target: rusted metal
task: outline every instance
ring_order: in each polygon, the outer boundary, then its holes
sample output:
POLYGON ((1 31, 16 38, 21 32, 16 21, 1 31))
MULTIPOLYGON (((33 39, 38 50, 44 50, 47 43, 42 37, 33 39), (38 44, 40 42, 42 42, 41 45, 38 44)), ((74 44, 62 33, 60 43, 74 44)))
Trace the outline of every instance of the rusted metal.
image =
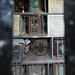
POLYGON ((38 19, 39 17, 37 15, 37 19, 38 27, 37 33, 39 33, 39 20, 38 19))
MULTIPOLYGON (((23 72, 22 72, 24 70, 25 73, 25 75, 34 74, 36 72, 36 74, 40 75, 41 74, 41 75, 50 75, 50 72, 52 72, 52 75, 53 75, 54 72, 54 75, 55 75, 56 67, 55 65, 58 65, 59 64, 60 65, 60 64, 64 64, 64 60, 59 60, 57 59, 57 60, 51 60, 50 55, 48 55, 48 56, 44 55, 43 57, 42 56, 37 56, 37 53, 34 55, 34 54, 28 55, 28 59, 25 59, 19 64, 18 62, 17 65, 19 65, 19 66, 25 66, 26 65, 26 69, 25 68, 24 69, 22 68, 21 75, 23 75, 23 72), (50 71, 50 65, 54 64, 54 68, 52 69, 52 71, 50 71), (46 71, 44 69, 46 69, 46 71), (36 58, 36 57, 38 57, 36 58), (37 59, 39 59, 37 60, 37 59), (47 66, 45 67, 45 66, 47 66), (31 67, 33 67, 31 68, 31 67), (44 73, 44 72, 46 72, 44 73), (39 74, 39 73, 41 73, 39 74), (41 60, 42 59, 42 60, 41 60), (39 67, 40 66, 40 67, 39 67), (36 68, 36 69, 35 69, 36 68)), ((31 40, 31 42, 35 42, 34 45, 36 45, 37 46, 38 44, 41 43, 40 41, 37 40, 42 40, 43 41, 43 43, 47 43, 44 41, 43 40, 46 40, 46 39, 30 39, 31 40), (36 43, 35 41, 37 41, 36 43)), ((61 42, 62 41, 61 38, 56 38, 54 39, 54 38, 52 38, 53 41, 52 42, 55 40, 56 40, 57 43, 57 39, 58 39, 58 41, 60 41, 61 42)), ((49 43, 50 46, 50 41, 51 39, 49 38, 47 39, 49 43)), ((37 51, 38 52, 38 50, 35 50, 38 49, 38 47, 35 47, 36 48, 34 51, 37 51)), ((57 71, 61 68, 57 69, 57 71)), ((51 50, 49 49, 49 51, 51 50)), ((63 39, 63 38, 62 38, 63 39)), ((46 44, 45 45, 46 45, 46 44)), ((33 46, 33 45, 32 45, 33 46)), ((44 47, 45 47, 45 46, 44 47)), ((47 47, 47 46, 46 46, 47 47)), ((33 47, 34 48, 34 47, 33 47)), ((21 49, 22 50, 22 49, 21 49)), ((32 52, 31 52, 32 53, 32 52)), ((22 53, 23 54, 23 53, 22 53)), ((53 66, 52 67, 53 67, 53 66)))
POLYGON ((58 50, 59 52, 58 45, 58 37, 57 40, 57 59, 58 57, 58 50))
POLYGON ((64 59, 65 53, 64 48, 65 50, 64 45, 64 38, 54 38, 53 41, 53 47, 54 45, 53 49, 54 53, 53 51, 54 58, 60 59, 64 59))
POLYGON ((13 62, 21 62, 21 45, 19 44, 13 44, 13 53, 12 51, 13 58, 13 62))
MULTIPOLYGON (((47 33, 46 34, 47 30, 48 29, 44 30, 46 28, 44 27, 48 25, 46 25, 47 23, 45 25, 45 18, 42 14, 42 16, 37 16, 31 15, 33 16, 29 15, 30 16, 25 15, 24 16, 20 16, 24 19, 24 26, 20 28, 22 28, 25 30, 23 30, 24 32, 23 33, 25 34, 20 33, 23 34, 20 36, 25 36, 30 35, 28 36, 38 35, 36 36, 42 35, 46 35, 47 33), (24 27, 25 28, 23 28, 23 27, 24 27)), ((18 29, 20 30, 22 29, 18 29)), ((22 22, 22 24, 23 24, 23 23, 22 22)))
POLYGON ((47 55, 45 54, 48 52, 49 48, 48 47, 49 45, 47 41, 49 40, 45 39, 41 40, 43 39, 38 39, 36 40, 35 38, 33 41, 32 39, 31 48, 31 52, 36 55, 39 56, 47 55))
MULTIPOLYGON (((60 72, 63 72, 62 74, 66 75, 64 73, 63 69, 61 71, 59 70, 61 68, 61 65, 62 65, 63 68, 65 67, 63 66, 64 63, 61 64, 60 63, 57 63, 57 64, 50 64, 50 63, 47 63, 47 64, 30 64, 30 65, 28 64, 28 65, 23 65, 22 70, 21 71, 23 71, 24 70, 24 72, 21 73, 21 75, 25 74, 25 75, 30 75, 30 74, 33 75, 35 72, 37 75, 57 75, 57 74, 60 75, 60 72), (51 68, 51 66, 53 67, 51 68), (52 73, 50 73, 51 71, 52 73), (52 69, 50 70, 50 69, 52 69), (24 66, 25 66, 25 67, 24 66), (24 67, 24 68, 23 67, 24 67)), ((20 70, 15 71, 15 74, 17 75, 17 72, 19 72, 20 70)), ((16 69, 18 69, 17 67, 16 69)))
POLYGON ((23 33, 26 33, 21 35, 25 36, 27 35, 31 36, 36 35, 45 35, 47 31, 44 30, 45 28, 44 29, 45 25, 45 18, 42 14, 42 16, 33 16, 35 15, 31 16, 30 15, 28 16, 25 15, 21 17, 24 18, 24 27, 25 29, 23 33))
POLYGON ((25 19, 25 15, 24 18, 24 25, 25 35, 26 33, 26 26, 25 19))
POLYGON ((33 17, 31 15, 31 35, 32 33, 32 19, 33 17))
POLYGON ((47 11, 46 8, 46 0, 44 0, 44 4, 45 12, 47 11))
POLYGON ((55 67, 54 69, 55 66, 53 62, 52 64, 53 66, 52 65, 53 72, 52 70, 53 73, 51 74, 55 75, 55 67))
POLYGON ((41 75, 43 75, 43 64, 41 64, 41 75))
POLYGON ((21 63, 20 70, 20 75, 22 75, 22 65, 21 63))
POLYGON ((58 68, 58 75, 60 75, 59 70, 59 63, 57 64, 58 68))
POLYGON ((43 32, 42 32, 44 35, 44 20, 42 15, 42 28, 43 32))
MULTIPOLYGON (((64 43, 63 38, 61 38, 61 45, 65 44, 64 43)), ((64 56, 63 52, 61 56, 63 57, 64 56)), ((63 51, 63 46, 62 49, 63 51)))
POLYGON ((42 34, 42 24, 41 20, 42 16, 39 16, 39 20, 40 24, 39 22, 40 25, 39 30, 40 30, 40 34, 42 34))
POLYGON ((50 75, 50 64, 48 62, 47 67, 48 65, 47 69, 48 67, 47 71, 48 69, 48 75, 50 75))
MULTIPOLYGON (((28 15, 33 16, 31 15, 38 16, 38 14, 34 14, 32 11, 32 13, 28 12, 29 13, 24 13, 18 12, 20 13, 12 13, 15 15, 20 15, 25 16, 23 15, 28 15)), ((40 16, 45 15, 43 16, 52 15, 64 15, 64 13, 41 13, 40 16)))
POLYGON ((33 34, 35 34, 35 16, 33 16, 33 34))
POLYGON ((15 70, 15 74, 17 74, 17 61, 16 63, 15 70))
POLYGON ((31 17, 29 15, 29 35, 30 33, 30 19, 31 17))

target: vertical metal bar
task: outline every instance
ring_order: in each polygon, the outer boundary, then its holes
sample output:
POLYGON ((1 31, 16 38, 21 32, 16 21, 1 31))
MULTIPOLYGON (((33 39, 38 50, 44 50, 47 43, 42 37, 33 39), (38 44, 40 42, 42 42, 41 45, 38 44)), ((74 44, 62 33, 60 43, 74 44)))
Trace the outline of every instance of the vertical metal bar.
POLYGON ((28 65, 28 71, 29 69, 28 74, 29 75, 30 75, 30 70, 31 72, 30 67, 30 65, 28 65))
POLYGON ((46 0, 44 0, 44 1, 45 13, 47 11, 46 8, 46 0))
POLYGON ((48 75, 50 75, 49 70, 49 62, 48 65, 48 75))
POLYGON ((28 65, 25 65, 25 75, 27 75, 27 69, 26 66, 28 65))
MULTIPOLYGON (((61 45, 63 45, 63 38, 61 38, 61 45)), ((63 52, 62 53, 62 58, 63 56, 63 52)), ((63 50, 63 46, 62 49, 63 50)))
POLYGON ((58 57, 58 50, 59 52, 58 45, 58 37, 57 40, 57 59, 58 57))
POLYGON ((26 68, 26 75, 29 75, 29 65, 27 63, 26 68))
POLYGON ((40 18, 40 16, 38 16, 38 27, 39 31, 38 29, 40 35, 41 32, 41 28, 40 21, 41 23, 40 18))
POLYGON ((30 33, 30 15, 29 17, 29 35, 30 33))
POLYGON ((32 23, 33 19, 33 16, 31 16, 31 35, 32 33, 32 29, 33 21, 32 23))
POLYGON ((31 75, 33 75, 33 63, 31 66, 31 73, 32 71, 31 75))
POLYGON ((20 75, 22 75, 22 65, 21 63, 20 70, 20 75))
POLYGON ((31 34, 31 15, 30 18, 30 33, 28 34, 31 34))
POLYGON ((16 65, 15 67, 15 75, 16 75, 16 65))
POLYGON ((27 72, 27 64, 26 67, 26 75, 28 75, 27 72))
POLYGON ((37 75, 39 75, 38 70, 38 63, 37 66, 37 75))
POLYGON ((40 34, 42 34, 42 16, 40 16, 40 34))
POLYGON ((17 63, 16 61, 15 71, 15 75, 17 75, 17 63))
POLYGON ((21 56, 21 61, 23 61, 23 57, 24 47, 23 49, 24 45, 23 44, 20 48, 21 56))
POLYGON ((38 27, 38 35, 39 33, 39 17, 37 15, 37 19, 38 27))
POLYGON ((56 64, 55 65, 55 75, 59 75, 58 67, 58 63, 56 64))
POLYGON ((36 27, 37 29, 36 34, 38 34, 38 16, 36 16, 36 27))
POLYGON ((39 35, 41 32, 41 26, 40 21, 41 23, 40 19, 41 20, 39 15, 39 35))
POLYGON ((35 16, 33 16, 33 23, 34 29, 33 34, 35 34, 35 16))
POLYGON ((35 16, 35 31, 36 35, 38 32, 37 21, 38 23, 37 19, 37 16, 35 16))
POLYGON ((53 37, 51 38, 52 42, 51 41, 52 45, 52 50, 51 48, 52 52, 52 59, 54 59, 53 52, 54 52, 53 49, 53 37))
POLYGON ((60 75, 59 67, 59 63, 57 64, 58 70, 58 75, 60 75))
POLYGON ((42 15, 42 21, 43 33, 44 35, 44 17, 42 15))
POLYGON ((25 66, 25 75, 26 75, 26 64, 25 66))
POLYGON ((41 75, 43 75, 43 63, 41 66, 41 75))
POLYGON ((64 64, 65 63, 62 64, 63 68, 63 75, 65 75, 65 74, 64 71, 65 73, 64 69, 65 71, 64 64))
POLYGON ((53 75, 55 75, 55 64, 53 62, 53 75))
POLYGON ((63 75, 65 75, 65 64, 63 64, 63 75))
POLYGON ((24 23, 25 35, 26 33, 26 22, 25 24, 26 20, 25 22, 25 15, 24 18, 24 23))

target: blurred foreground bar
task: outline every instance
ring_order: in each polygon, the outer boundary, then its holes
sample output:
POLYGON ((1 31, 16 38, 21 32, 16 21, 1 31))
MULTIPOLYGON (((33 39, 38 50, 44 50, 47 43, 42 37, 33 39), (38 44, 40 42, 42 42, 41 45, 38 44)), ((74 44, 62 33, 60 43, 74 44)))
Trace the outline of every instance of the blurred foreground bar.
POLYGON ((65 10, 64 8, 65 14, 65 42, 66 54, 65 58, 66 62, 65 60, 66 66, 66 75, 75 75, 75 0, 65 0, 65 5, 64 3, 65 7, 64 6, 65 10))
POLYGON ((11 67, 12 53, 12 26, 13 22, 12 13, 12 9, 13 1, 11 0, 0 0, 0 75, 12 75, 11 67))

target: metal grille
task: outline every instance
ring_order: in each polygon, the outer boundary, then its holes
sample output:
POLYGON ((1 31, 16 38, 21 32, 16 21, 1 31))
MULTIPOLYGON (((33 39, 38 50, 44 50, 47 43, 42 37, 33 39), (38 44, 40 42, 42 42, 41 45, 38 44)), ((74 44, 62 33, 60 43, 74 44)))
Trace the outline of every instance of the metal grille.
POLYGON ((13 57, 13 62, 21 62, 21 45, 19 44, 13 44, 13 55, 12 53, 13 57))
POLYGON ((64 39, 62 38, 54 38, 53 41, 53 52, 54 58, 61 59, 61 58, 64 59, 65 53, 64 43, 64 39))
POLYGON ((25 43, 19 42, 20 40, 21 42, 21 39, 15 39, 14 38, 15 41, 14 41, 13 46, 13 62, 21 62, 27 59, 30 60, 30 59, 34 60, 35 59, 34 56, 37 58, 38 58, 38 60, 42 60, 40 58, 41 55, 41 58, 45 58, 46 59, 47 58, 51 58, 51 55, 49 55, 50 45, 50 40, 52 39, 27 39, 23 40, 25 43), (16 42, 16 40, 18 41, 16 43, 15 40, 16 42), (39 58, 38 57, 39 55, 39 58), (44 57, 42 57, 42 56, 43 56, 44 57), (45 56, 46 56, 47 57, 45 57, 45 56))
MULTIPOLYGON (((21 50, 21 54, 20 52, 21 56, 21 60, 20 62, 16 61, 13 63, 13 75, 65 75, 64 72, 65 74, 64 69, 64 59, 63 61, 62 57, 64 58, 63 50, 62 45, 64 45, 64 39, 62 38, 51 38, 53 39, 49 38, 45 38, 47 39, 41 38, 43 39, 39 38, 37 39, 31 38, 27 39, 24 39, 25 43, 26 44, 23 44, 20 42, 21 50), (52 57, 51 59, 52 51, 53 49, 54 60, 52 57), (52 42, 53 44, 54 47, 52 47, 52 42), (60 60, 58 59, 59 57, 60 59, 60 60), (43 54, 46 53, 45 55, 43 54), (41 52, 41 56, 40 54, 41 52), (51 41, 52 40, 54 41, 51 41), (28 44, 29 43, 31 44, 28 44), (62 50, 59 50, 60 49, 62 50)), ((20 39, 18 40, 19 42, 20 40, 20 39)))
POLYGON ((20 29, 19 29, 21 33, 20 34, 21 36, 28 35, 46 35, 47 33, 47 16, 42 15, 44 16, 37 16, 31 15, 33 16, 21 16, 22 21, 20 22, 21 26, 20 24, 20 29))
POLYGON ((32 39, 31 42, 32 40, 31 45, 31 52, 37 56, 41 56, 46 55, 49 50, 49 42, 48 44, 49 39, 32 39))
POLYGON ((46 64, 31 64, 21 65, 21 66, 16 64, 16 66, 13 66, 13 71, 14 75, 65 75, 64 68, 65 70, 64 63, 56 63, 50 64, 52 63, 48 63, 46 64))

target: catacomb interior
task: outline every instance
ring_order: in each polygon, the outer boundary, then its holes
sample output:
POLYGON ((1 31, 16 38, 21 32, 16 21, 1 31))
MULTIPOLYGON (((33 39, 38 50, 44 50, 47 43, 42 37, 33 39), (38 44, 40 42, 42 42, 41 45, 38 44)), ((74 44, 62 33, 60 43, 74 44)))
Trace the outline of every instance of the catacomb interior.
POLYGON ((53 0, 14 0, 14 30, 13 30, 15 34, 14 36, 13 43, 13 65, 12 63, 13 67, 13 75, 65 75, 64 72, 64 58, 65 54, 64 47, 64 38, 62 38, 60 33, 57 34, 54 36, 55 31, 59 29, 60 26, 60 30, 62 30, 61 27, 62 23, 60 23, 59 17, 56 18, 52 16, 52 20, 49 19, 51 19, 50 15, 60 15, 55 12, 54 11, 54 10, 58 11, 57 8, 59 7, 55 8, 57 4, 59 6, 60 2, 59 4, 60 1, 55 0, 51 1, 53 0), (52 34, 50 37, 49 28, 52 28, 51 32, 52 32, 53 36, 52 34), (53 11, 54 13, 49 12, 53 11), (51 26, 51 25, 55 25, 53 26, 55 27, 51 26), (58 25, 57 28, 55 26, 58 25), (47 11, 48 12, 50 13, 46 13, 47 11), (50 8, 51 10, 49 11, 50 8), (51 4, 52 2, 52 6, 51 4), (59 37, 58 35, 59 34, 59 37))

